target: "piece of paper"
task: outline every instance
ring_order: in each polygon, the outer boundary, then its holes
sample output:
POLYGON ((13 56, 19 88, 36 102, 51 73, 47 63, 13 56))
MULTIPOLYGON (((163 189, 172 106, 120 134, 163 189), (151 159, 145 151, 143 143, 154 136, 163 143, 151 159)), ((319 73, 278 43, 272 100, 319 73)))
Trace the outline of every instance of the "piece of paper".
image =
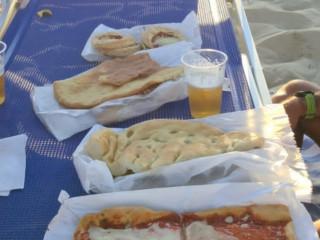
POLYGON ((26 158, 26 154, 25 149, 27 140, 27 136, 24 134, 19 135, 6 138, 0 139, 0 196, 8 196, 11 190, 18 189, 23 189, 24 187, 25 180, 26 158))
POLYGON ((68 198, 67 194, 63 191, 60 196, 61 206, 55 217, 51 221, 44 236, 44 240, 54 240, 58 239, 65 240, 72 240, 74 232, 80 220, 85 214, 90 213, 98 212, 106 208, 116 206, 143 206, 148 207, 154 210, 164 210, 175 211, 178 213, 190 212, 225 206, 239 206, 257 204, 283 204, 288 206, 292 217, 297 240, 316 240, 318 237, 311 218, 305 208, 297 199, 290 185, 284 184, 279 184, 265 185, 261 183, 223 183, 221 184, 200 185, 192 186, 178 187, 154 189, 98 194, 72 198, 68 198))
MULTIPOLYGON (((262 182, 266 183, 279 182, 287 182, 292 183, 300 201, 311 202, 312 185, 307 172, 306 167, 300 155, 293 139, 293 135, 289 125, 287 116, 282 105, 270 105, 262 108, 244 111, 221 114, 201 119, 194 119, 189 121, 199 121, 220 129, 225 132, 234 131, 246 131, 255 133, 265 138, 265 143, 262 149, 256 149, 244 152, 232 152, 190 160, 158 168, 148 171, 115 178, 113 179, 111 174, 105 162, 96 159, 92 159, 86 155, 85 145, 92 134, 99 129, 104 128, 104 126, 96 125, 90 129, 73 154, 73 161, 80 180, 84 190, 88 193, 101 193, 117 191, 123 191, 143 189, 190 185, 208 184, 226 182, 262 182)), ((112 129, 116 132, 122 131, 122 129, 112 129)))

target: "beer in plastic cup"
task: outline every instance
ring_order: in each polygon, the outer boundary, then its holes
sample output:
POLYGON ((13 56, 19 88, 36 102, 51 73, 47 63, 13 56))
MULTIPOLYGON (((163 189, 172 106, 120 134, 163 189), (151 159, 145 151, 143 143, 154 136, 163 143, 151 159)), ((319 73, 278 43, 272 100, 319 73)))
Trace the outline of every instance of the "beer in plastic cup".
POLYGON ((212 115, 217 114, 221 112, 222 90, 222 86, 225 79, 225 67, 228 58, 226 54, 220 51, 211 49, 200 49, 191 51, 183 55, 181 59, 184 65, 185 75, 187 82, 190 108, 191 114, 193 118, 201 118, 212 115))
POLYGON ((5 100, 5 78, 4 73, 5 75, 5 58, 6 44, 4 42, 0 41, 0 104, 2 104, 5 100))

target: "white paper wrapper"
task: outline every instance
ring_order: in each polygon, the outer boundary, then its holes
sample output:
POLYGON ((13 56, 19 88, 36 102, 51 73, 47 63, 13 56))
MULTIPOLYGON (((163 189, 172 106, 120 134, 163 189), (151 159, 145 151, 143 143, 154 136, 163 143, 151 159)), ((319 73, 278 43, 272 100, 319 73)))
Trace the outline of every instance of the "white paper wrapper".
POLYGON ((316 231, 314 227, 310 216, 304 207, 297 199, 291 187, 284 184, 268 186, 258 183, 227 183, 223 184, 216 184, 166 188, 110 193, 85 196, 81 197, 69 198, 66 192, 61 192, 60 197, 61 206, 57 214, 50 223, 44 237, 45 240, 54 240, 58 239, 65 240, 69 240, 73 239, 73 234, 81 218, 88 213, 97 212, 109 207, 118 206, 144 206, 156 210, 164 210, 175 211, 179 213, 196 211, 225 206, 236 206, 258 204, 283 204, 288 206, 292 217, 295 230, 297 236, 297 240, 314 240, 318 239, 316 231))
POLYGON ((16 189, 23 189, 24 187, 25 180, 26 158, 26 154, 25 150, 28 137, 24 134, 20 135, 14 136, 6 138, 0 139, 0 196, 8 196, 11 190, 16 189))
MULTIPOLYGON (((35 87, 31 95, 32 104, 36 115, 52 135, 59 141, 65 140, 77 133, 87 129, 96 124, 108 124, 122 121, 148 113, 160 107, 166 103, 180 100, 188 97, 186 81, 184 75, 176 80, 163 83, 147 95, 136 95, 105 102, 91 109, 67 109, 58 104, 54 96, 52 84, 41 87, 35 87)), ((230 92, 229 81, 227 78, 222 90, 230 92)))
MULTIPOLYGON (((166 103, 180 100, 187 97, 186 83, 183 76, 173 81, 169 81, 162 84, 150 93, 146 95, 136 95, 128 97, 105 102, 91 109, 66 109, 59 105, 54 96, 52 85, 35 87, 31 95, 31 98, 34 110, 39 119, 59 142, 70 137, 75 134, 91 127, 95 124, 108 124, 121 121, 142 115, 152 111, 160 107, 166 103)), ((200 32, 195 13, 191 12, 182 23, 168 23, 163 25, 172 27, 181 30, 187 37, 187 41, 183 41, 155 49, 140 51, 137 53, 148 52, 151 58, 156 61, 162 66, 168 66, 170 67, 182 65, 181 60, 181 56, 185 53, 195 48, 200 48, 202 43, 200 32)), ((83 50, 82 56, 88 60, 93 61, 101 61, 109 58, 100 55, 92 48, 90 39, 94 35, 101 32, 111 30, 106 26, 100 25, 93 32, 83 50)), ((130 29, 121 29, 116 31, 125 33, 129 33, 139 37, 145 26, 137 26, 130 29)))
MULTIPOLYGON (((143 25, 135 26, 131 28, 116 29, 100 24, 91 34, 87 41, 81 54, 87 61, 101 61, 112 58, 111 57, 102 55, 92 47, 92 38, 96 35, 102 33, 111 31, 126 35, 132 35, 135 39, 137 43, 141 43, 141 36, 147 27, 152 25, 143 25)), ((183 34, 186 36, 186 41, 190 43, 192 47, 196 49, 201 48, 202 42, 200 31, 200 29, 197 23, 197 17, 195 12, 190 12, 181 23, 166 23, 152 24, 155 25, 159 25, 179 30, 183 34)), ((169 57, 162 51, 166 48, 174 49, 177 44, 173 44, 153 49, 139 51, 136 53, 148 52, 152 56, 157 56, 156 60, 160 62, 169 57)))
MULTIPOLYGON (((265 138, 265 144, 263 148, 244 152, 233 152, 191 160, 151 170, 146 172, 119 177, 113 179, 109 169, 103 161, 91 159, 85 152, 85 145, 91 135, 98 129, 104 128, 100 125, 95 125, 88 133, 76 149, 73 155, 73 161, 83 187, 86 192, 102 193, 114 191, 119 191, 176 186, 207 184, 225 182, 262 182, 266 183, 279 182, 289 182, 293 184, 299 199, 306 202, 310 202, 311 198, 311 184, 303 161, 295 145, 287 117, 282 105, 270 105, 263 108, 255 109, 239 112, 227 113, 209 117, 204 119, 197 119, 189 121, 200 121, 218 128, 226 132, 234 130, 254 132, 265 138)), ((113 129, 118 133, 123 129, 113 129)))

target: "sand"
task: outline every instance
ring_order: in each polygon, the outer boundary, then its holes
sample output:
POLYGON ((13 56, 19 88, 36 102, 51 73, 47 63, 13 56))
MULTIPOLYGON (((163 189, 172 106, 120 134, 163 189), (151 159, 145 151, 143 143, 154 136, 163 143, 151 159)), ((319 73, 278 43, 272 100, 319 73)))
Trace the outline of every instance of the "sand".
POLYGON ((268 87, 271 93, 287 81, 298 78, 307 80, 315 83, 320 84, 320 0, 249 0, 244 2, 244 5, 247 17, 261 63, 268 87))

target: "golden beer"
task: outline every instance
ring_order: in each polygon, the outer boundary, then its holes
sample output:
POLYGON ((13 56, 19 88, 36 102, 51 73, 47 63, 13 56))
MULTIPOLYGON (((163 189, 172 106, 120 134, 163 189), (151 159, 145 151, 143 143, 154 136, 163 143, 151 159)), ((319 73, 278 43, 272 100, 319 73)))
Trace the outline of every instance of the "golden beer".
POLYGON ((212 115, 220 113, 221 109, 222 90, 222 86, 221 85, 217 87, 213 88, 199 88, 188 84, 188 88, 189 102, 191 114, 193 118, 201 118, 212 115))
POLYGON ((0 104, 2 104, 4 102, 5 98, 5 82, 4 73, 2 73, 0 77, 0 104))
POLYGON ((222 87, 225 80, 225 69, 228 58, 226 54, 220 51, 212 49, 199 49, 195 50, 192 50, 186 53, 181 57, 181 61, 184 65, 185 78, 186 78, 188 89, 190 111, 193 118, 201 118, 220 113, 221 112, 222 92, 222 87))

